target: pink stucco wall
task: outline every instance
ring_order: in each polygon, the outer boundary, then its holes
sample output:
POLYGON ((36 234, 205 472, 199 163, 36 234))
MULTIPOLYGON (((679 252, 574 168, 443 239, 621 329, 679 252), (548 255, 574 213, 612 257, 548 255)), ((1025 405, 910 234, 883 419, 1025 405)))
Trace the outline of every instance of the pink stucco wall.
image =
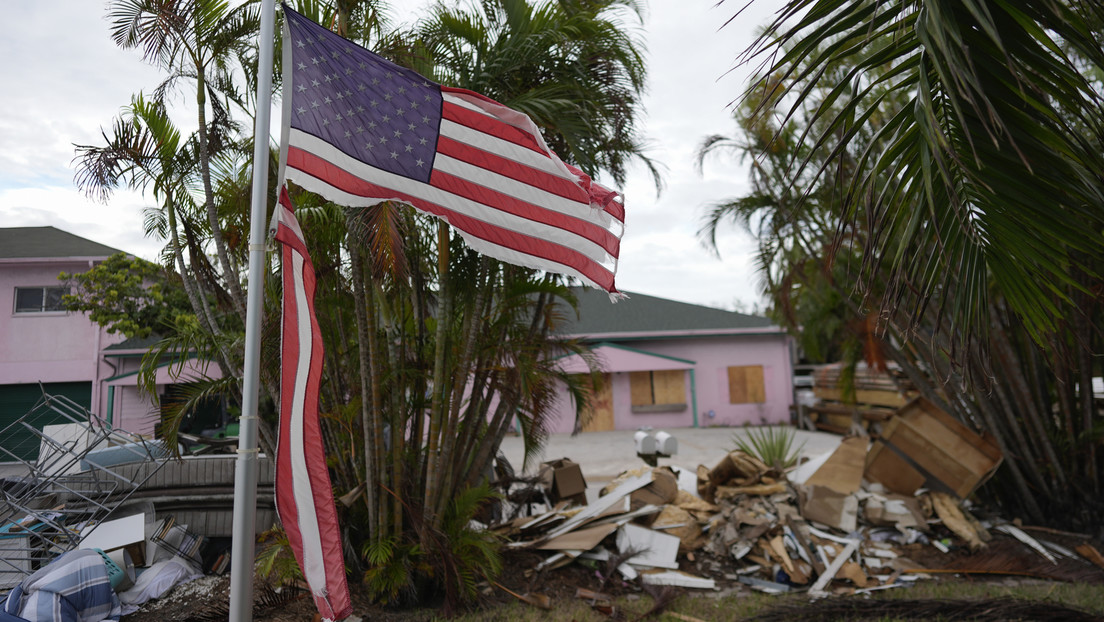
MULTIPOLYGON (((612 375, 612 394, 615 429, 631 430, 646 426, 658 429, 695 426, 694 396, 691 391, 691 376, 696 391, 697 423, 699 427, 789 422, 793 396, 789 338, 781 334, 766 335, 742 335, 687 339, 667 339, 651 341, 636 341, 625 344, 632 348, 658 355, 693 361, 692 370, 685 371, 687 409, 681 412, 633 413, 631 408, 629 373, 615 371, 612 375), (766 402, 751 404, 729 404, 727 367, 746 365, 763 365, 766 402)), ((574 406, 564 394, 557 402, 551 421, 552 433, 570 433, 574 425, 574 406)))
POLYGON ((18 384, 42 382, 93 382, 92 405, 99 403, 97 381, 111 375, 112 370, 98 355, 102 348, 122 340, 120 335, 110 335, 90 321, 86 315, 73 313, 14 313, 15 287, 57 286, 59 272, 84 272, 93 265, 87 260, 57 259, 38 260, 0 260, 0 384, 18 384))

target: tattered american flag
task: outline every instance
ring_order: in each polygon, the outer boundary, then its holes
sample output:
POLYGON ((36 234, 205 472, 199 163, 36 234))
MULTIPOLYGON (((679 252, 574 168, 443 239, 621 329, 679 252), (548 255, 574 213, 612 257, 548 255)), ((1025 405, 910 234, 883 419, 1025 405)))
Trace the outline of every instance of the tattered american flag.
POLYGON ((273 216, 277 240, 282 244, 283 296, 281 346, 281 401, 279 435, 276 460, 276 506, 279 517, 320 613, 328 620, 339 620, 351 614, 352 609, 345 573, 341 536, 322 440, 318 410, 319 388, 323 359, 323 347, 319 325, 314 310, 315 272, 286 188, 281 188, 280 197, 273 216))
POLYGON ((576 168, 565 164, 547 147, 534 123, 525 115, 475 93, 438 85, 333 33, 285 7, 283 144, 286 148, 285 177, 334 202, 349 206, 369 206, 390 199, 406 202, 453 225, 475 251, 518 265, 575 276, 588 284, 616 294, 614 279, 625 212, 618 194, 599 185, 576 168))

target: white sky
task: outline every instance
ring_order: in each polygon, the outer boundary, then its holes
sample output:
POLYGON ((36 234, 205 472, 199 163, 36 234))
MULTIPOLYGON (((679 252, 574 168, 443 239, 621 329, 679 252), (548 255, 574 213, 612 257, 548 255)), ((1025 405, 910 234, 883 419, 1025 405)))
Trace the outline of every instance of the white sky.
MULTIPOLYGON (((704 249, 696 235, 708 203, 740 195, 747 187, 747 172, 733 163, 713 158, 700 176, 693 167, 695 148, 707 134, 734 132, 728 105, 745 86, 746 68, 726 74, 776 4, 759 0, 737 21, 718 29, 746 0, 732 0, 716 8, 713 0, 651 0, 643 33, 649 52, 649 82, 642 133, 651 141, 651 156, 666 167, 666 189, 657 199, 652 180, 640 166, 633 170, 623 191, 626 197, 626 231, 622 243, 617 282, 619 289, 693 303, 731 308, 738 302, 748 306, 760 299, 752 259, 754 240, 728 225, 718 237, 722 260, 704 249)), ((152 260, 162 244, 143 237, 141 209, 152 201, 130 192, 118 192, 106 206, 83 197, 74 187, 73 144, 102 144, 101 127, 107 127, 133 93, 152 90, 161 81, 158 72, 142 63, 138 51, 118 49, 110 39, 103 3, 86 0, 52 0, 48 2, 12 2, 6 8, 7 23, 14 25, 0 39, 0 57, 6 58, 0 101, 0 217, 4 227, 50 225, 152 260)))

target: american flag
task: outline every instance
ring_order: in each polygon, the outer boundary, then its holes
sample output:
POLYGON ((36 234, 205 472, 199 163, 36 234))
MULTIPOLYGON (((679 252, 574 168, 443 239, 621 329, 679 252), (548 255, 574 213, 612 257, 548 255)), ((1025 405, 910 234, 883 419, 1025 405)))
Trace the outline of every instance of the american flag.
POLYGON ((276 462, 276 503, 278 515, 320 613, 326 620, 339 620, 351 614, 352 607, 346 580, 340 532, 319 422, 318 400, 323 358, 322 338, 313 303, 316 285, 315 272, 286 188, 282 188, 273 218, 277 240, 282 244, 283 298, 281 348, 281 412, 276 462))
POLYGON ((285 6, 283 125, 284 175, 307 189, 346 206, 371 206, 385 200, 400 200, 444 220, 457 229, 472 249, 509 263, 574 276, 588 284, 616 294, 614 279, 625 212, 618 194, 594 182, 580 170, 561 161, 546 145, 534 123, 527 116, 476 93, 438 85, 329 31, 285 6))

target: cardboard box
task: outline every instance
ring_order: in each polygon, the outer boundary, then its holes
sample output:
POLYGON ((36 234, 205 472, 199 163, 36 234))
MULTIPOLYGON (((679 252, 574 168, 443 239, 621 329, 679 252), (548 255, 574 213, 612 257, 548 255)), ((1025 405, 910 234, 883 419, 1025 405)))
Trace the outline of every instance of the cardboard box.
MULTIPOLYGON (((672 471, 666 468, 658 468, 651 471, 652 482, 646 486, 631 493, 630 498, 630 511, 635 511, 647 505, 663 506, 673 502, 677 496, 679 488, 677 478, 672 471)), ((644 519, 646 523, 654 519, 654 515, 644 519)))
POLYGON ((587 501, 585 493, 587 486, 579 465, 567 458, 542 463, 539 473, 542 483, 548 491, 553 503, 563 500, 569 500, 577 504, 586 505, 587 501))
POLYGON ((1003 459, 1002 453, 993 438, 977 434, 924 398, 918 397, 902 408, 883 427, 881 438, 875 442, 866 459, 864 476, 869 481, 882 483, 888 490, 910 496, 920 487, 946 492, 964 499, 993 474, 1003 459))
POLYGON ((815 485, 811 486, 798 486, 800 513, 805 519, 817 522, 850 533, 857 529, 858 499, 856 495, 841 493, 824 486, 815 485))

